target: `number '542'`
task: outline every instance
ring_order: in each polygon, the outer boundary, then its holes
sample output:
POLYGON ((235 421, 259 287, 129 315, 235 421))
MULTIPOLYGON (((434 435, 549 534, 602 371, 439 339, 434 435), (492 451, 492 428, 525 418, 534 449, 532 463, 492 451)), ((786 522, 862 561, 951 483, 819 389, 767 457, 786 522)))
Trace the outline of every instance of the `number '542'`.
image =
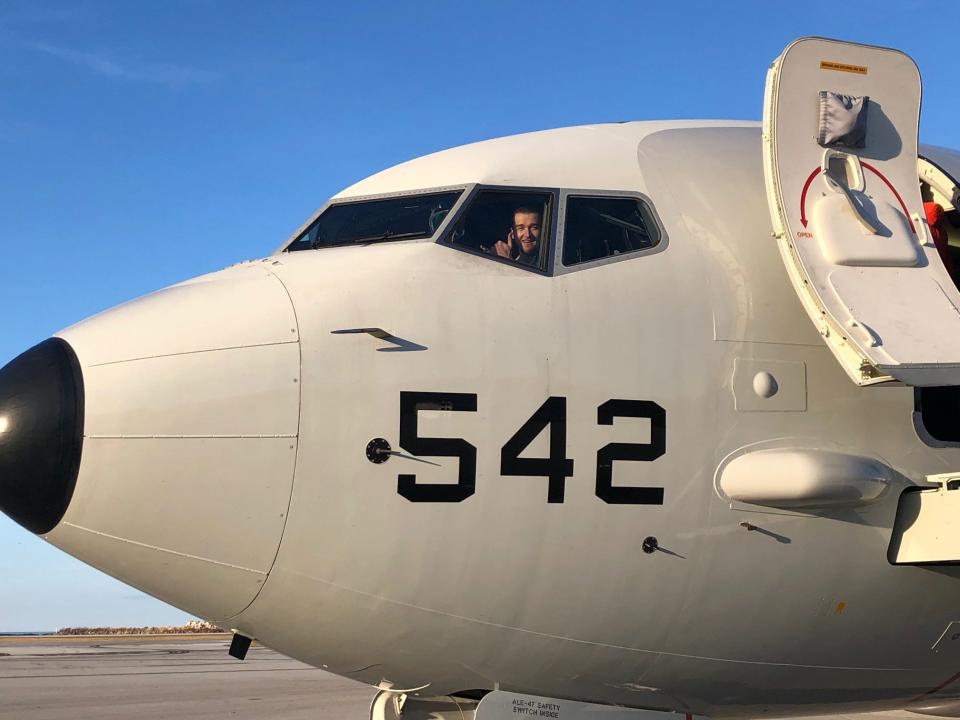
MULTIPOLYGON (((398 478, 398 494, 413 502, 461 502, 475 493, 477 448, 462 438, 428 438, 418 436, 418 410, 425 409, 464 412, 476 412, 478 395, 467 393, 401 391, 399 446, 414 456, 455 457, 459 458, 458 477, 456 484, 418 484, 414 474, 400 474, 398 478)), ((573 475, 574 461, 566 457, 566 398, 553 396, 548 398, 501 448, 500 474, 504 476, 540 476, 548 478, 547 502, 563 503, 566 478, 573 475), (549 425, 549 456, 544 458, 520 458, 520 454, 549 425)), ((654 461, 666 452, 666 411, 654 401, 611 399, 597 407, 597 424, 612 426, 616 417, 645 418, 651 422, 650 439, 648 443, 609 443, 597 450, 596 457, 596 496, 607 503, 663 505, 664 491, 662 487, 614 486, 613 481, 613 462, 618 461, 654 461)))

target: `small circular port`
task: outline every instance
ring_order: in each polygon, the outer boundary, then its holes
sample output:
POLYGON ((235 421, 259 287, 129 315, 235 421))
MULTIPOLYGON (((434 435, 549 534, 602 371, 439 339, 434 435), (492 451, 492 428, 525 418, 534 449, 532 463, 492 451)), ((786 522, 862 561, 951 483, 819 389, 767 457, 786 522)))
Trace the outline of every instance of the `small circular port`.
POLYGON ((390 457, 391 447, 388 441, 383 438, 375 438, 370 441, 366 447, 366 456, 369 461, 375 464, 380 464, 386 462, 390 457))

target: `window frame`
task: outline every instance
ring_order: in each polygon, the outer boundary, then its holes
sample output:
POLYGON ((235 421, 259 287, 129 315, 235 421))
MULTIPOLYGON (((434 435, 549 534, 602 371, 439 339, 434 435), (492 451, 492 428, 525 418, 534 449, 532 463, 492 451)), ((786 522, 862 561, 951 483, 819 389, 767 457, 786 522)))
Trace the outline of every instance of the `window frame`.
POLYGON ((434 241, 439 245, 471 255, 544 276, 553 276, 556 259, 556 249, 559 244, 559 233, 558 224, 561 189, 556 187, 545 187, 518 185, 500 185, 474 184, 461 198, 445 219, 441 232, 434 241), (452 215, 452 222, 458 222, 465 216, 477 195, 485 190, 506 193, 536 193, 549 196, 550 207, 547 230, 547 242, 552 242, 546 256, 546 268, 542 269, 535 266, 523 265, 513 260, 475 250, 464 246, 452 243, 447 240, 450 229, 446 226, 452 215))
POLYGON ((553 267, 557 276, 590 269, 610 264, 655 254, 666 250, 669 244, 669 236, 652 200, 646 194, 636 191, 584 189, 571 189, 567 188, 562 190, 557 210, 559 215, 558 236, 554 251, 553 267), (659 235, 659 242, 652 247, 619 254, 567 266, 562 261, 562 252, 565 244, 567 203, 569 197, 578 197, 605 199, 625 198, 638 200, 643 203, 649 215, 656 224, 659 235))
MULTIPOLYGON (((571 188, 473 183, 463 183, 407 190, 354 196, 330 198, 276 248, 274 255, 287 253, 290 246, 332 205, 460 191, 461 194, 434 233, 427 237, 385 242, 398 243, 432 242, 471 255, 543 276, 555 277, 662 252, 669 247, 669 236, 653 202, 648 195, 637 191, 581 188, 571 188), (549 196, 550 206, 547 239, 552 248, 547 255, 547 266, 544 270, 534 266, 521 265, 512 260, 474 250, 447 241, 452 225, 461 220, 478 194, 485 191, 512 193, 537 193, 549 196), (605 199, 618 198, 636 199, 644 204, 649 215, 655 222, 660 235, 658 244, 650 248, 615 255, 569 266, 562 264, 562 253, 565 241, 567 203, 570 196, 605 199)), ((316 248, 316 250, 326 250, 354 246, 354 244, 316 248)))
MULTIPOLYGON (((418 238, 382 241, 383 243, 424 242, 434 242, 445 233, 451 220, 457 216, 463 203, 470 193, 471 184, 458 184, 410 190, 355 196, 330 198, 318 209, 274 251, 274 254, 289 253, 288 249, 330 206, 406 197, 411 197, 448 192, 460 191, 461 193, 442 222, 431 235, 418 238)), ((314 248, 310 250, 326 250, 358 246, 354 244, 348 244, 314 248)))

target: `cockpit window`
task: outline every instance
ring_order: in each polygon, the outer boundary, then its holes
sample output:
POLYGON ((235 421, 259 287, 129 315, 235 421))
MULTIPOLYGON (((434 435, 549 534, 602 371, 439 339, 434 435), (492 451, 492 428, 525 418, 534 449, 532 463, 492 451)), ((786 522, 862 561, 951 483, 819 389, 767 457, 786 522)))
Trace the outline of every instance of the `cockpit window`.
POLYGON ((439 227, 463 191, 457 191, 362 201, 333 203, 285 250, 296 251, 348 245, 431 237, 439 227))
POLYGON ((546 270, 550 243, 549 223, 552 194, 543 192, 487 190, 481 190, 474 198, 460 219, 445 238, 446 243, 534 269, 546 270))
POLYGON ((599 197, 567 196, 562 259, 563 265, 569 266, 651 248, 660 242, 659 228, 648 207, 639 198, 625 197, 599 197))

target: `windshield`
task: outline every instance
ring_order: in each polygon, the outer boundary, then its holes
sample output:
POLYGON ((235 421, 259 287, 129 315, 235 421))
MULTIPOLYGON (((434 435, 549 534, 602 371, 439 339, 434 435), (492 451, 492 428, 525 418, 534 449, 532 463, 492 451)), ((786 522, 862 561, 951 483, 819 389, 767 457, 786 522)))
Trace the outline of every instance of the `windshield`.
POLYGON ((549 222, 552 196, 549 192, 491 190, 481 190, 469 202, 469 206, 452 227, 445 239, 450 244, 504 261, 541 271, 546 270, 550 244, 549 222))
POLYGON ((355 202, 336 203, 330 206, 292 243, 287 247, 287 251, 294 251, 386 241, 431 237, 440 225, 463 191, 458 191, 355 202))

